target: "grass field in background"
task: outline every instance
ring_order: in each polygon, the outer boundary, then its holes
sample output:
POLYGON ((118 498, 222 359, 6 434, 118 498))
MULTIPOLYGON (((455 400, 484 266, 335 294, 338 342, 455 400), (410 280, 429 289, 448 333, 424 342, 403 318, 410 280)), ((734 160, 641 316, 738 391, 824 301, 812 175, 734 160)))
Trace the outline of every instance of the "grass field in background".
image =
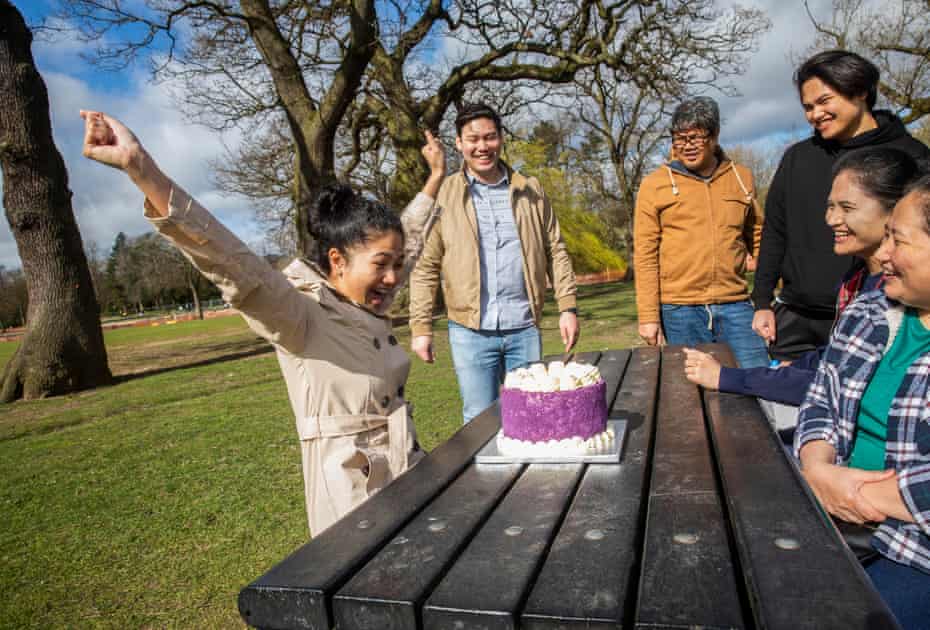
MULTIPOLYGON (((307 539, 298 443, 293 418, 275 357, 268 345, 248 330, 239 316, 165 326, 114 330, 104 334, 116 385, 66 397, 0 406, 0 505, 6 521, 0 547, 0 627, 31 628, 242 628, 236 605, 237 591, 307 539)), ((429 366, 415 359, 406 391, 413 404, 420 442, 430 450, 459 428, 461 408, 443 321, 437 322, 437 363, 429 366)), ((632 346, 636 337, 633 286, 616 283, 580 288, 582 331, 578 351, 632 346)), ((556 314, 550 302, 542 323, 544 353, 561 353, 556 314)), ((0 370, 15 350, 15 343, 0 343, 0 370)), ((402 343, 409 346, 409 330, 405 326, 396 331, 402 343)))

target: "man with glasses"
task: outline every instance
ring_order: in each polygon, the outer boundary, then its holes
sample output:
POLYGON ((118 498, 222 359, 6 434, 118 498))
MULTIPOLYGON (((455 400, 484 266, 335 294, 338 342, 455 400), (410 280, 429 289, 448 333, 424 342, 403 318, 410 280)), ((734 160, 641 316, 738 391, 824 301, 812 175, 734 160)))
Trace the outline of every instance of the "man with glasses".
POLYGON ((751 171, 729 160, 718 144, 720 122, 718 105, 712 98, 700 97, 681 103, 673 114, 671 124, 672 153, 669 161, 643 179, 637 197, 634 220, 634 263, 640 337, 649 345, 672 344, 691 345, 714 342, 728 342, 740 367, 761 367, 769 364, 765 342, 752 331, 753 308, 749 300, 746 276, 748 257, 757 255, 761 238, 762 212, 756 201, 751 171))

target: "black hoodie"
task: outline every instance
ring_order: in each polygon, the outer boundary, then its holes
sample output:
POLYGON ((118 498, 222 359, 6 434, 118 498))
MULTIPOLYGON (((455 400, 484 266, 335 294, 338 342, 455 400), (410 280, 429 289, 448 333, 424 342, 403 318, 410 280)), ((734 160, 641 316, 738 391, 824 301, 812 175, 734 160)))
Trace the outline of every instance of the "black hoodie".
POLYGON ((873 115, 879 126, 842 143, 823 139, 817 134, 790 147, 784 154, 774 177, 767 196, 761 246, 752 299, 756 309, 770 308, 778 279, 784 280, 780 297, 785 303, 828 316, 833 315, 838 282, 851 265, 852 257, 833 254, 833 234, 825 220, 826 203, 832 184, 832 166, 843 154, 856 149, 881 146, 898 148, 916 158, 927 158, 930 154, 928 147, 910 136, 900 119, 889 111, 874 111, 873 115))

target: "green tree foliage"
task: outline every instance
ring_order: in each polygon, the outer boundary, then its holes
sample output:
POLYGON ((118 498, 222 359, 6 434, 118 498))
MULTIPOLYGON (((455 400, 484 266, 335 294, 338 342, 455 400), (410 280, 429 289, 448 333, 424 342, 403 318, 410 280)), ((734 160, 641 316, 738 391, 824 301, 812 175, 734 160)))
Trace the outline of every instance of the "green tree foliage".
POLYGON ((563 147, 569 142, 568 133, 547 122, 539 125, 531 135, 529 140, 514 140, 506 145, 506 154, 510 164, 526 175, 536 177, 541 183, 558 218, 564 240, 572 260, 575 272, 579 274, 600 272, 609 270, 626 271, 627 264, 620 254, 607 244, 610 240, 610 229, 600 216, 589 207, 582 180, 569 169, 562 168, 563 147))

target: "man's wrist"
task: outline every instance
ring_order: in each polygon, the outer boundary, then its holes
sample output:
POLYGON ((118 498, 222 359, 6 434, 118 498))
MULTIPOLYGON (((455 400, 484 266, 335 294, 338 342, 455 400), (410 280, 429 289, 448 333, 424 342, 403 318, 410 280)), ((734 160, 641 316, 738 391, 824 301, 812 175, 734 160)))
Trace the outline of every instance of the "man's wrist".
POLYGON ((578 309, 575 307, 570 307, 560 310, 560 314, 570 313, 576 315, 577 317, 578 313, 578 309))

